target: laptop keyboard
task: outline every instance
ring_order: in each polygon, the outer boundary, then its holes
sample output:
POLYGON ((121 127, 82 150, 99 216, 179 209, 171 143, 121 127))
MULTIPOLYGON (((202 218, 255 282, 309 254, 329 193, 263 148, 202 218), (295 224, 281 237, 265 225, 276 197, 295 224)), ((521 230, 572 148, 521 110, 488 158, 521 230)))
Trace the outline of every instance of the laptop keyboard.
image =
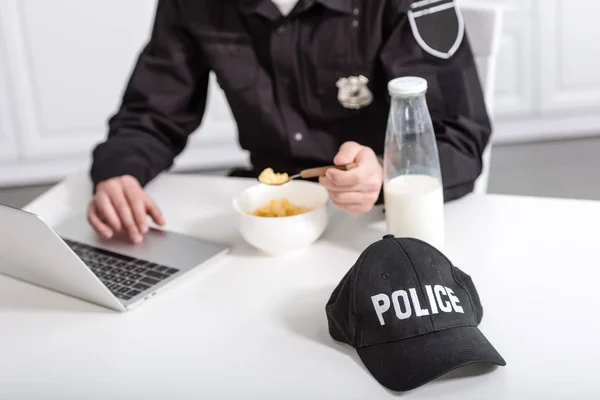
POLYGON ((145 290, 159 283, 180 270, 115 253, 63 238, 65 242, 95 274, 115 296, 123 300, 129 300, 138 295, 145 290))

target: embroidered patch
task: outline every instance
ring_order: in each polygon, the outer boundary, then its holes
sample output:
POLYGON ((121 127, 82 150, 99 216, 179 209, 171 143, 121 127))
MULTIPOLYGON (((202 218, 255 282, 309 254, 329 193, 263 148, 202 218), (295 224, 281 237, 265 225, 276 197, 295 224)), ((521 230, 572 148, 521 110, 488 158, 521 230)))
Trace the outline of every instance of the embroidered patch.
POLYGON ((463 17, 456 2, 452 0, 419 0, 412 3, 411 8, 407 13, 413 35, 419 46, 428 53, 438 58, 447 59, 451 58, 458 49, 463 41, 465 30, 463 17))
POLYGON ((369 81, 365 76, 360 75, 358 76, 352 76, 340 78, 336 83, 338 90, 338 100, 343 107, 350 109, 359 109, 372 103, 373 97, 372 93, 367 85, 369 81))

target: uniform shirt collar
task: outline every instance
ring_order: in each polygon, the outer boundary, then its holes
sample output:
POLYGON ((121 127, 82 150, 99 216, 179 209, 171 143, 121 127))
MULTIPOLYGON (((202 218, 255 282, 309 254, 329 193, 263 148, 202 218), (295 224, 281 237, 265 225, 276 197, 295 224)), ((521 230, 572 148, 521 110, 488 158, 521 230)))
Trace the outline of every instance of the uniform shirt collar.
MULTIPOLYGON (((249 13, 257 13, 269 18, 274 18, 278 16, 278 12, 276 6, 269 0, 240 0, 240 7, 242 11, 249 13)), ((352 13, 353 10, 352 1, 348 0, 301 0, 299 1, 301 9, 306 9, 316 3, 318 3, 332 10, 345 13, 352 13)))

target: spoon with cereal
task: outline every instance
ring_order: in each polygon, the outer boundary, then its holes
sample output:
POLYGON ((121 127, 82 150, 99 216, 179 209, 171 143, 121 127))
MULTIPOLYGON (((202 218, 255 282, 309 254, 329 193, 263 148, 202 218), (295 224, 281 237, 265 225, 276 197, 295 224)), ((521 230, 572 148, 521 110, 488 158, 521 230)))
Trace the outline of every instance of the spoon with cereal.
POLYGON ((331 168, 347 171, 355 168, 358 166, 355 162, 350 164, 342 165, 339 166, 335 165, 306 169, 299 172, 301 173, 290 176, 286 173, 275 173, 272 168, 267 168, 260 173, 258 179, 261 183, 271 185, 281 185, 297 178, 302 178, 304 179, 324 176, 327 170, 331 168))

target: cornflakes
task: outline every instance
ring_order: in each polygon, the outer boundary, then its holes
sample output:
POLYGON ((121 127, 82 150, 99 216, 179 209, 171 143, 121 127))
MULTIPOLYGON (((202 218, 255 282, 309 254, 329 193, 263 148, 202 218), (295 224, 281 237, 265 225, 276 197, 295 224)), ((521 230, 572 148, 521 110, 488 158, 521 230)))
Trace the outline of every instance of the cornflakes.
POLYGON ((283 198, 279 200, 274 199, 264 206, 260 207, 253 212, 248 212, 249 215, 264 217, 281 217, 292 216, 302 214, 310 211, 308 208, 294 205, 287 198, 283 198))

